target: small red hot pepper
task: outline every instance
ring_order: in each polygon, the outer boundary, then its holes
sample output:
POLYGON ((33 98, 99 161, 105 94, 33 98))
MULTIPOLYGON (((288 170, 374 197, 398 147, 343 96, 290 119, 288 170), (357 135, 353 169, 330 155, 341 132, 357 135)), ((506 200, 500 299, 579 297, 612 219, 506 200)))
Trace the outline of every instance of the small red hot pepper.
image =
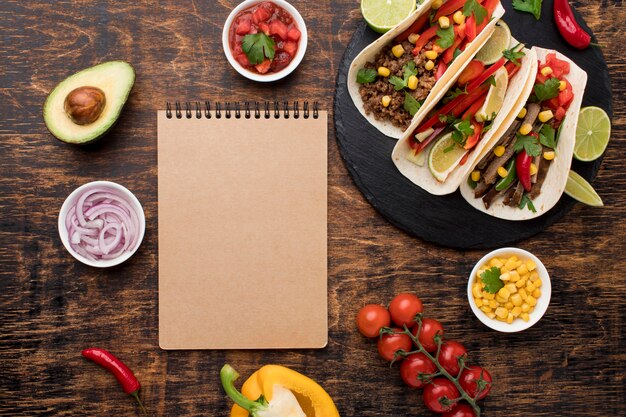
POLYGON ((530 171, 531 165, 533 158, 527 154, 525 150, 523 150, 517 154, 515 165, 517 176, 520 182, 526 191, 530 192, 532 188, 530 171))
POLYGON ((134 397, 139 404, 143 412, 147 413, 138 395, 138 392, 141 387, 139 382, 131 370, 122 362, 112 354, 106 350, 98 348, 90 348, 82 351, 82 356, 94 362, 103 367, 113 374, 122 386, 124 392, 134 397))
POLYGON ((585 49, 590 45, 591 37, 577 22, 568 0, 554 0, 553 9, 555 22, 560 33, 567 42, 574 47, 580 49, 585 49))

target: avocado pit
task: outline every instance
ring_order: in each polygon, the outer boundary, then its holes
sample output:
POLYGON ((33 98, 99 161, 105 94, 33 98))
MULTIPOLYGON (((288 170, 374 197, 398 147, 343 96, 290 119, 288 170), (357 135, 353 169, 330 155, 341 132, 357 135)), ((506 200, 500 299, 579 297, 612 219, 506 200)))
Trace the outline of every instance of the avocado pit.
POLYGON ((96 87, 86 86, 75 88, 70 92, 65 99, 64 104, 64 109, 69 118, 76 124, 81 125, 87 125, 96 121, 102 113, 106 103, 106 98, 104 92, 100 89, 96 87))

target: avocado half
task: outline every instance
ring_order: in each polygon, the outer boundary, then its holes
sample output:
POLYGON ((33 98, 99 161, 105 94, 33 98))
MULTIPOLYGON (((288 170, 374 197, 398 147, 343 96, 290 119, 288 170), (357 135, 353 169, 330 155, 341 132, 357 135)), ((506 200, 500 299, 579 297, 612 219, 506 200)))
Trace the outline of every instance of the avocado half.
POLYGON ((82 145, 92 143, 107 133, 117 120, 134 84, 135 72, 131 65, 123 61, 109 61, 83 70, 70 76, 58 84, 49 95, 44 105, 44 120, 49 131, 58 139, 67 143, 82 145), (77 124, 66 111, 65 102, 68 94, 82 87, 94 87, 102 91, 106 99, 100 114, 95 121, 87 124, 77 124))

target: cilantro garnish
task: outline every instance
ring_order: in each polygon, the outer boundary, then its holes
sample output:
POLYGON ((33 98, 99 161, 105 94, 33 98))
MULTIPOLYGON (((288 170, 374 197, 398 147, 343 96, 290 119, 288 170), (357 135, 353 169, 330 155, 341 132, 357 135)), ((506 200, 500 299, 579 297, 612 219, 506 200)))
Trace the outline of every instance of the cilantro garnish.
POLYGON ((481 5, 475 0, 467 0, 463 8, 463 16, 469 17, 473 13, 475 17, 477 24, 481 24, 487 16, 487 12, 486 8, 481 5))
POLYGON ((409 61, 403 68, 403 79, 396 76, 391 76, 388 81, 393 85, 395 90, 399 91, 407 87, 408 83, 408 79, 412 76, 417 76, 417 72, 416 65, 414 61, 409 61))
POLYGON ((496 86, 496 82, 495 77, 494 75, 491 75, 486 81, 489 85, 494 86, 496 86))
POLYGON ((360 68, 357 74, 357 83, 361 84, 365 84, 374 82, 375 81, 377 76, 377 72, 375 69, 369 68, 360 68))
POLYGON ((520 43, 512 48, 503 51, 503 56, 512 63, 517 66, 520 66, 521 64, 519 60, 526 55, 521 50, 517 51, 517 50, 520 45, 520 43))
POLYGON ((529 156, 536 156, 540 155, 541 151, 541 147, 537 139, 533 136, 525 136, 518 133, 516 136, 516 141, 514 147, 515 152, 520 152, 524 149, 529 156))
POLYGON ((449 90, 446 94, 443 99, 443 104, 445 104, 451 101, 460 95, 467 94, 465 87, 462 91, 458 86, 455 90, 449 90))
POLYGON ((405 92, 405 98, 403 106, 404 110, 405 110, 412 116, 414 116, 417 112, 421 106, 421 103, 419 102, 407 92, 405 92))
POLYGON ((488 292, 493 294, 497 293, 500 289, 504 287, 504 282, 500 279, 501 271, 499 267, 493 267, 483 272, 480 276, 482 281, 485 285, 484 290, 488 292))
POLYGON ((407 86, 407 82, 403 79, 396 76, 392 76, 389 78, 389 82, 393 85, 395 90, 399 91, 403 89, 407 86))
POLYGON ((439 28, 436 33, 439 38, 436 42, 437 45, 444 49, 446 49, 452 46, 454 42, 455 35, 454 32, 454 28, 452 24, 448 28, 444 29, 439 28))
POLYGON ((536 213, 536 209, 532 201, 532 200, 527 193, 524 193, 520 203, 519 208, 522 209, 527 206, 529 210, 533 212, 534 213, 536 213))
POLYGON ((533 99, 537 102, 542 102, 553 98, 558 96, 560 91, 559 88, 560 84, 560 80, 554 77, 549 79, 543 84, 539 83, 535 84, 533 89, 534 93, 533 99))
POLYGON ((555 134, 555 130, 548 124, 544 124, 539 134, 540 143, 545 146, 554 149, 556 146, 555 134))
POLYGON ((453 125, 452 139, 457 143, 462 146, 464 145, 468 137, 474 134, 474 129, 471 124, 470 120, 462 120, 453 125))
POLYGON ((459 55, 461 55, 462 51, 458 48, 456 48, 453 53, 453 58, 451 62, 455 62, 454 61, 459 55))
POLYGON ((244 37, 242 43, 242 48, 251 64, 256 65, 262 63, 266 58, 272 60, 275 54, 275 41, 264 33, 262 32, 255 34, 249 34, 244 37))
POLYGON ((541 15, 542 0, 513 0, 512 5, 515 10, 528 13, 533 14, 537 21, 540 19, 541 15))

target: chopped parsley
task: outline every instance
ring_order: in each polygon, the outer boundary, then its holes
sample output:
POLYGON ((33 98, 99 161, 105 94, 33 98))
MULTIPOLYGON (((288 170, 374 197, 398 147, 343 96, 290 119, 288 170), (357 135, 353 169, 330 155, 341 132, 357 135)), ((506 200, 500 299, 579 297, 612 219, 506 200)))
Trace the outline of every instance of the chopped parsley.
POLYGON ((516 136, 516 141, 514 145, 514 150, 518 153, 525 149, 527 155, 532 156, 537 156, 541 154, 541 147, 539 141, 533 136, 525 136, 518 133, 516 136))
POLYGON ((541 16, 542 0, 513 0, 512 3, 513 8, 518 11, 533 14, 537 21, 541 16))
POLYGON ((396 92, 408 87, 408 81, 411 76, 417 76, 417 72, 416 65, 414 61, 409 61, 403 68, 403 79, 396 76, 391 76, 388 81, 393 85, 396 92))
POLYGON ((497 293, 500 289, 504 287, 504 282, 500 279, 501 271, 499 267, 493 267, 483 272, 480 276, 482 281, 485 285, 484 290, 492 294, 497 293))
POLYGON ((481 5, 475 0, 467 0, 463 8, 463 16, 469 17, 473 12, 477 24, 481 24, 487 16, 487 12, 486 8, 481 5))
POLYGON ((468 137, 474 134, 474 129, 470 121, 471 120, 462 120, 453 125, 452 140, 462 146, 464 145, 468 137))
POLYGON ((517 50, 520 45, 520 43, 512 48, 503 51, 503 56, 512 63, 517 66, 520 66, 521 64, 519 60, 526 55, 521 50, 517 51, 517 50))
POLYGON ((375 69, 369 68, 360 68, 357 74, 357 83, 361 84, 365 84, 374 82, 375 81, 377 76, 377 72, 375 69))
POLYGON ((264 33, 261 32, 256 34, 249 34, 244 37, 242 43, 242 48, 251 64, 256 65, 261 63, 266 59, 273 60, 275 53, 275 41, 264 33))
POLYGON ((437 45, 444 49, 446 49, 452 46, 454 42, 455 35, 454 32, 454 28, 452 24, 446 29, 439 28, 436 33, 439 38, 436 42, 437 45))
POLYGON ((532 201, 532 200, 527 193, 524 193, 519 206, 520 209, 527 207, 531 212, 536 213, 536 209, 532 201))
POLYGON ((467 94, 466 88, 463 89, 463 90, 458 87, 457 86, 455 90, 449 90, 445 95, 443 99, 443 104, 445 104, 451 101, 460 95, 467 94))
POLYGON ((554 77, 552 77, 543 84, 539 83, 535 84, 533 89, 534 93, 532 99, 537 102, 542 102, 553 98, 558 96, 560 91, 559 88, 560 84, 560 80, 554 77))
POLYGON ((539 132, 540 143, 545 146, 554 149, 556 146, 555 131, 549 124, 544 124, 541 129, 540 134, 539 132))
POLYGON ((407 92, 405 92, 405 97, 403 107, 411 116, 414 116, 420 108, 422 104, 418 101, 412 96, 407 92))

